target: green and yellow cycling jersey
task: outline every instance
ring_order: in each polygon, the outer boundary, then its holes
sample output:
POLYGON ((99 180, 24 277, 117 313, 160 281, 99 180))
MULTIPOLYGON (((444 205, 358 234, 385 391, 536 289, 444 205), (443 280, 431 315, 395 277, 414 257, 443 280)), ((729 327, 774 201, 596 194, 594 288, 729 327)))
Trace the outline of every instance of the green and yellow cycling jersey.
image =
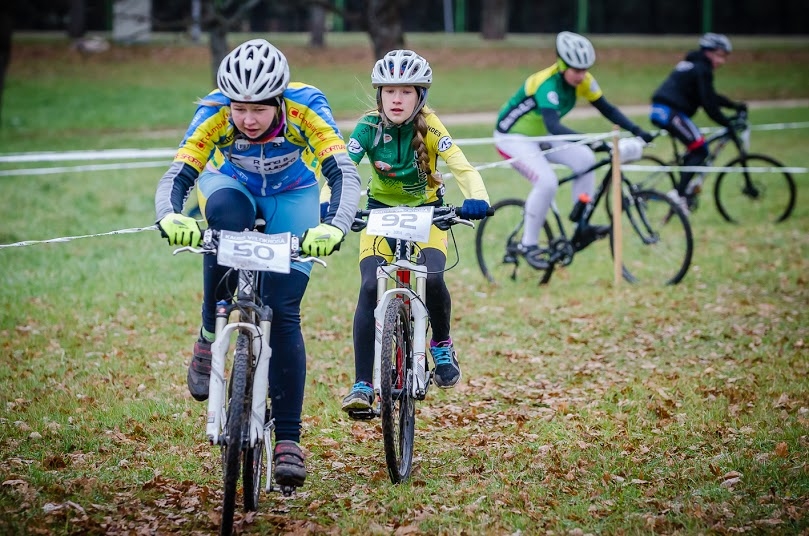
MULTIPOLYGON (((412 145, 414 130, 413 122, 401 125, 383 126, 378 113, 370 113, 360 120, 352 133, 347 145, 349 156, 357 165, 366 154, 373 170, 368 187, 369 200, 389 206, 417 206, 438 201, 443 197, 443 185, 429 186, 427 174, 418 168, 417 161, 418 156, 412 145)), ((464 197, 488 201, 488 194, 478 171, 473 168, 437 116, 425 108, 425 114, 428 130, 424 140, 428 152, 430 169, 435 171, 439 155, 444 160, 455 178, 464 197)))
POLYGON ((603 93, 594 77, 588 72, 582 82, 574 88, 565 81, 557 63, 529 76, 520 88, 501 109, 498 115, 496 130, 502 133, 522 134, 528 136, 540 136, 548 133, 542 117, 541 108, 557 110, 561 119, 575 106, 577 98, 581 97, 592 103, 601 97, 603 93))

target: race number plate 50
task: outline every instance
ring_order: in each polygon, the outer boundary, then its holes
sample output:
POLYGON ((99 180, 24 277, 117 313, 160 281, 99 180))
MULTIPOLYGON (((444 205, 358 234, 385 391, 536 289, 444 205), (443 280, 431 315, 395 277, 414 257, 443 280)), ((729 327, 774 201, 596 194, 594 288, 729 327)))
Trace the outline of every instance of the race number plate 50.
POLYGON ((217 250, 217 261, 219 265, 246 270, 256 270, 283 273, 289 273, 291 258, 290 247, 291 233, 269 234, 250 231, 242 232, 221 231, 219 239, 219 244, 217 250))
POLYGON ((370 235, 409 240, 417 242, 427 242, 429 239, 434 207, 430 206, 422 207, 395 207, 371 210, 367 222, 366 232, 370 235))

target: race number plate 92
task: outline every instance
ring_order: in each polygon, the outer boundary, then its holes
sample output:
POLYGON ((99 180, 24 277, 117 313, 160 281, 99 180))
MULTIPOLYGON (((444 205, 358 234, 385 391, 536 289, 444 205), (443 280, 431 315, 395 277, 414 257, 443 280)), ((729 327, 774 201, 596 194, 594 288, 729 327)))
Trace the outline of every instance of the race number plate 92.
POLYGON ((417 242, 428 242, 432 223, 434 207, 430 206, 422 207, 394 207, 371 210, 367 221, 367 233, 370 235, 409 240, 417 242))
POLYGON ((251 231, 240 232, 222 231, 219 238, 219 244, 217 250, 217 261, 219 265, 245 270, 255 270, 282 273, 289 273, 291 258, 290 247, 291 233, 267 234, 251 231))

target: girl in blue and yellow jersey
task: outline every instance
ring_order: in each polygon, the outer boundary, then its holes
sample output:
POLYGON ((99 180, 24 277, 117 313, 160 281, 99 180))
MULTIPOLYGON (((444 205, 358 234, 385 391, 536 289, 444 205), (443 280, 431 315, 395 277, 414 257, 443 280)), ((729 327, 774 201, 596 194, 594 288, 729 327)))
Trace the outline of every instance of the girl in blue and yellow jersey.
MULTIPOLYGON (((654 138, 634 123, 607 100, 596 80, 589 71, 596 59, 593 44, 585 37, 571 32, 560 32, 556 40, 557 63, 528 77, 524 83, 500 110, 494 134, 496 148, 505 159, 515 159, 511 165, 534 185, 525 202, 525 224, 519 248, 528 263, 538 269, 547 269, 546 252, 538 247, 539 234, 558 188, 558 179, 550 163, 565 165, 581 175, 573 182, 572 191, 574 201, 584 194, 592 198, 595 188, 595 171, 584 172, 595 164, 595 154, 589 146, 563 141, 540 142, 530 138, 547 135, 569 135, 578 133, 561 123, 561 119, 571 111, 580 97, 588 101, 608 120, 648 142, 654 138), (545 155, 545 149, 558 149, 545 155)), ((602 236, 608 229, 592 230, 602 236)))
MULTIPOLYGON (((200 209, 211 229, 239 231, 253 227, 257 218, 265 219, 267 234, 289 232, 301 237, 301 251, 310 255, 328 255, 338 248, 356 213, 360 195, 360 180, 355 166, 349 157, 325 96, 314 86, 289 82, 289 67, 284 55, 264 39, 253 39, 238 46, 223 59, 217 73, 217 88, 201 101, 171 166, 158 183, 155 199, 158 226, 171 245, 198 245, 202 233, 195 220, 181 213, 185 199, 196 183, 200 209), (330 209, 323 222, 319 222, 317 171, 331 188, 330 209)), ((311 264, 295 262, 289 274, 265 273, 262 288, 273 290, 261 298, 274 312, 270 338, 271 351, 269 392, 275 426, 275 480, 280 486, 302 486, 307 473, 299 443, 306 368, 306 356, 300 324, 300 304, 308 283, 311 264)), ((188 371, 188 388, 195 400, 207 400, 211 365, 211 343, 214 339, 216 301, 231 299, 221 282, 227 272, 212 255, 204 256, 202 325, 188 371)))
MULTIPOLYGON (((409 50, 394 50, 374 65, 371 77, 373 87, 377 90, 377 109, 369 113, 359 121, 348 142, 348 152, 354 162, 359 163, 366 154, 372 166, 367 205, 369 209, 396 206, 443 205, 444 188, 436 167, 438 156, 443 159, 456 179, 465 198, 462 208, 465 217, 478 220, 485 216, 489 207, 488 194, 479 173, 469 163, 436 115, 425 105, 427 93, 432 81, 432 72, 427 60, 409 50)), ((343 401, 342 408, 351 415, 353 411, 370 409, 374 400, 372 377, 374 354, 374 310, 376 303, 376 270, 384 255, 391 259, 391 252, 385 238, 368 235, 364 230, 360 238, 360 263, 361 285, 353 328, 356 382, 351 392, 343 401)), ((426 286, 427 302, 432 330, 431 353, 435 362, 434 379, 438 387, 451 388, 459 381, 461 373, 450 333, 451 299, 443 277, 446 262, 447 234, 433 225, 428 243, 420 244, 419 262, 426 265, 428 272, 426 286)))

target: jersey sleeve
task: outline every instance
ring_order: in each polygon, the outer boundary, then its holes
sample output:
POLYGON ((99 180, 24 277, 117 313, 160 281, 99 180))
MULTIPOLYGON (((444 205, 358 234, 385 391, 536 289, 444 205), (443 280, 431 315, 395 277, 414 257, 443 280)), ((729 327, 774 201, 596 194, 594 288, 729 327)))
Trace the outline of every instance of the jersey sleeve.
POLYGON ((480 174, 468 161, 463 152, 454 142, 448 131, 435 114, 427 115, 428 129, 427 144, 444 160, 455 178, 464 197, 468 199, 479 199, 489 202, 488 194, 480 174))
POLYGON ((371 147, 378 127, 370 121, 370 116, 364 116, 357 124, 348 140, 347 149, 350 157, 355 164, 359 164, 371 147))
POLYGON ((220 92, 214 91, 203 99, 203 103, 198 108, 179 146, 173 162, 158 183, 155 198, 155 207, 158 220, 171 212, 180 213, 185 201, 198 176, 217 150, 217 145, 224 144, 232 137, 227 100, 220 92))
POLYGON ((347 233, 354 219, 360 198, 360 179, 356 166, 349 157, 346 146, 336 125, 329 105, 324 95, 314 87, 300 84, 289 84, 294 89, 302 91, 299 97, 303 102, 290 99, 287 105, 287 119, 307 144, 307 148, 315 157, 314 163, 330 189, 329 209, 324 222, 332 225, 347 233))
POLYGON ((581 97, 585 99, 589 102, 594 102, 603 96, 603 92, 595 78, 588 72, 581 84, 577 86, 576 91, 577 97, 581 97))

